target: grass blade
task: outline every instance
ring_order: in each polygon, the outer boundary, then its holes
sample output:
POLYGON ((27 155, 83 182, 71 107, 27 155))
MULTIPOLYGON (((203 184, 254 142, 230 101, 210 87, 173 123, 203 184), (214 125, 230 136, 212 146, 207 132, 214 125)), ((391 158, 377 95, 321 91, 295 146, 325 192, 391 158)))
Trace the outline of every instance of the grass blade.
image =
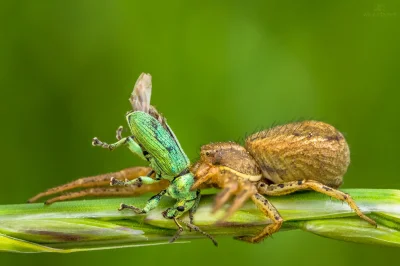
MULTIPOLYGON (((146 215, 137 215, 128 210, 117 211, 119 204, 123 202, 143 207, 149 196, 145 197, 116 199, 103 199, 62 202, 47 206, 40 203, 36 204, 29 204, 7 205, 0 206, 0 250, 11 252, 55 252, 64 253, 80 251, 160 244, 165 244, 176 233, 176 227, 173 221, 164 219, 161 214, 163 210, 173 205, 172 199, 164 199, 158 208, 146 215)), ((346 204, 318 193, 306 192, 279 197, 269 197, 270 201, 275 205, 284 219, 283 230, 301 229, 324 237, 360 243, 400 247, 400 190, 361 189, 344 190, 351 195, 362 210, 378 222, 378 229, 357 217, 346 204)), ((213 195, 203 196, 199 209, 195 216, 195 223, 205 231, 215 236, 236 236, 254 234, 270 222, 256 207, 250 200, 244 206, 223 224, 215 224, 224 213, 223 209, 214 215, 210 214, 213 203, 213 195)), ((185 230, 178 242, 196 239, 203 236, 199 234, 185 230)))

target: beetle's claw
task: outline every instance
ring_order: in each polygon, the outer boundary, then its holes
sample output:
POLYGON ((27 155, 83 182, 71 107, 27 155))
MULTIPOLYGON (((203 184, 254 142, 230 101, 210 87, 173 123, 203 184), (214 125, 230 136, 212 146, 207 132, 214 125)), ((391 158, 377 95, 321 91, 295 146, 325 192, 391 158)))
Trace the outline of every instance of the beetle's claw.
POLYGON ((93 146, 97 146, 101 145, 101 144, 100 140, 96 137, 95 136, 92 140, 92 144, 93 146))

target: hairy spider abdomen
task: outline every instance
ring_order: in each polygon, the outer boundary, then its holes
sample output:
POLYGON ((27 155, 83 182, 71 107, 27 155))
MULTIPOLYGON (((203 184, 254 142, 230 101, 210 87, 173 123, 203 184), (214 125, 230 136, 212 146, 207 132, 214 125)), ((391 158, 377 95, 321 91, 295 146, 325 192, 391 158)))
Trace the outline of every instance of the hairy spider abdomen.
POLYGON ((350 162, 350 153, 348 145, 343 135, 336 129, 332 126, 323 122, 313 121, 303 121, 277 126, 254 134, 248 137, 245 145, 246 149, 257 162, 264 176, 274 183, 280 183, 298 180, 315 180, 331 187, 337 188, 342 184, 343 176, 346 172, 350 162))

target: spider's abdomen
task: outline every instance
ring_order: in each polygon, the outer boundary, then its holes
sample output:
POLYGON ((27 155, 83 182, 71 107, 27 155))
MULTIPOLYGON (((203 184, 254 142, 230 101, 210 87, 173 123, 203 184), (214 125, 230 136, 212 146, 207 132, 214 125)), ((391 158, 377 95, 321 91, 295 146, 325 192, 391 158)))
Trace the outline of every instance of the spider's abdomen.
POLYGON ((254 134, 247 138, 245 147, 256 161, 264 176, 275 183, 307 179, 317 181, 329 186, 336 188, 342 184, 343 176, 347 170, 350 160, 350 154, 348 145, 343 135, 331 125, 322 122, 314 121, 302 121, 274 127, 254 134))

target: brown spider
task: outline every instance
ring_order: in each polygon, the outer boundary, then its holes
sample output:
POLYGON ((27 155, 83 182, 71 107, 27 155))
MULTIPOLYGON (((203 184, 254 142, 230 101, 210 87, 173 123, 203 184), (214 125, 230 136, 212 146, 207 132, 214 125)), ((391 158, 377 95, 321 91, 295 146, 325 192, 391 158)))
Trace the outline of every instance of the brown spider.
POLYGON ((222 220, 226 219, 242 206, 245 201, 250 198, 272 222, 268 225, 256 236, 243 236, 238 239, 253 243, 258 242, 280 229, 283 220, 276 208, 262 195, 273 196, 285 195, 301 190, 311 189, 337 199, 347 202, 359 217, 376 226, 376 222, 363 214, 350 196, 336 189, 342 184, 343 176, 346 172, 350 161, 350 154, 348 145, 343 135, 332 126, 323 122, 311 121, 303 121, 275 127, 254 134, 246 138, 245 148, 234 142, 215 143, 201 146, 201 159, 190 169, 195 175, 197 180, 192 188, 196 189, 201 185, 215 186, 223 189, 216 197, 213 212, 221 208, 233 194, 237 196, 222 220))

